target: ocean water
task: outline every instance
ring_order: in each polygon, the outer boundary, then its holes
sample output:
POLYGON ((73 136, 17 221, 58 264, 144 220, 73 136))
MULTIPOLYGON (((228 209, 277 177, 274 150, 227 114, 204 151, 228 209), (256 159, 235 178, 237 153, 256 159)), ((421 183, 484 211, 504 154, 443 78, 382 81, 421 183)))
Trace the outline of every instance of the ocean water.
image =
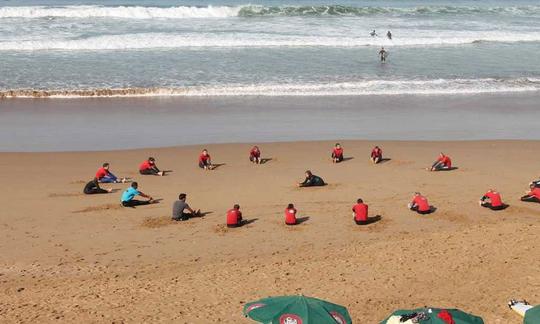
POLYGON ((406 0, 297 0, 233 1, 107 0, 5 0, 0 3, 0 97, 34 97, 49 96, 68 97, 101 96, 338 96, 405 94, 461 94, 535 92, 540 91, 540 2, 528 0, 432 0, 428 1, 406 0), (385 64, 379 62, 377 54, 382 45, 390 52, 385 64), (370 37, 371 30, 377 30, 378 37, 370 37), (393 35, 391 40, 385 36, 389 29, 393 35))

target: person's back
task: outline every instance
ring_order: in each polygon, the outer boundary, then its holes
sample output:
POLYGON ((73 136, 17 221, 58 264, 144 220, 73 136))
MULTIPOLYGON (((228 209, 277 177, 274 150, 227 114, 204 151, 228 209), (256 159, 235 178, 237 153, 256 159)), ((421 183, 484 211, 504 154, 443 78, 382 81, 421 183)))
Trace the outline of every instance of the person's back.
POLYGON ((503 205, 501 196, 499 192, 495 191, 490 191, 486 193, 485 196, 490 199, 491 205, 493 207, 499 207, 503 205))
POLYGON ((285 210, 285 221, 286 225, 296 225, 297 221, 296 216, 297 210, 289 205, 285 210))
POLYGON ((185 216, 184 215, 184 210, 185 210, 190 207, 189 206, 184 200, 178 200, 173 203, 172 214, 172 219, 177 220, 184 220, 185 216))
POLYGON ((226 214, 227 222, 227 227, 238 227, 243 224, 242 223, 242 214, 240 210, 240 206, 236 203, 233 208, 227 211, 227 216, 226 214))
POLYGON ((95 177, 99 180, 100 180, 105 177, 109 174, 109 171, 104 167, 100 167, 96 173, 95 177))
POLYGON ((363 203, 357 203, 357 204, 353 206, 354 216, 354 220, 357 222, 364 222, 368 220, 368 205, 367 205, 362 202, 363 203))
POLYGON ((427 198, 421 195, 418 195, 414 197, 413 202, 415 204, 418 206, 418 211, 421 212, 426 212, 430 211, 430 207, 431 208, 428 202, 427 198))
POLYGON ((452 162, 449 156, 445 155, 444 155, 439 158, 439 161, 444 164, 445 167, 450 168, 451 168, 452 164, 452 162))
POLYGON ((135 196, 139 195, 140 192, 136 189, 132 187, 128 187, 123 193, 121 198, 121 202, 127 202, 132 201, 135 197, 135 196))

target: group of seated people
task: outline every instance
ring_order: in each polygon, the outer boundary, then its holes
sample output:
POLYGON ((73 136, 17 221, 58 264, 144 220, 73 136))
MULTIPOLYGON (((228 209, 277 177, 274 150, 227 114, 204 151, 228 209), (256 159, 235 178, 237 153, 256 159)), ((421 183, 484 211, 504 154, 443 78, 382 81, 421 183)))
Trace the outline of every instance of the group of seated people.
MULTIPOLYGON (((343 161, 344 161, 344 150, 340 143, 336 143, 333 148, 331 154, 332 162, 335 163, 339 163, 343 161)), ((375 164, 382 162, 383 159, 382 150, 379 146, 375 146, 371 151, 370 160, 375 164)))
MULTIPOLYGON (((125 178, 118 178, 111 172, 109 163, 105 163, 98 170, 94 178, 86 184, 83 190, 85 194, 98 194, 111 193, 113 189, 100 187, 100 183, 124 183, 132 180, 125 178)), ((122 193, 121 204, 125 207, 131 207, 150 204, 156 202, 152 197, 138 190, 138 182, 134 182, 122 193), (147 199, 145 200, 136 200, 136 195, 147 199)), ((193 217, 201 216, 200 210, 193 210, 186 202, 186 194, 180 194, 179 200, 174 203, 173 210, 173 219, 183 221, 193 217)), ((494 210, 503 210, 509 206, 502 202, 501 194, 494 189, 490 189, 481 198, 479 202, 480 206, 494 210)), ((409 209, 423 215, 433 213, 436 209, 428 203, 428 199, 417 191, 408 205, 409 209)), ((353 207, 354 220, 359 226, 371 223, 375 218, 368 218, 368 206, 359 198, 357 202, 353 207)), ((158 168, 154 157, 150 157, 139 165, 139 174, 144 175, 164 176, 167 171, 163 171, 158 168)), ((527 194, 521 197, 521 201, 540 203, 540 179, 530 182, 530 189, 527 194)), ((232 227, 241 226, 243 220, 239 205, 235 204, 227 213, 227 226, 232 227)), ((452 162, 449 156, 442 153, 428 170, 433 171, 452 170, 452 162)), ((326 186, 325 181, 307 169, 304 181, 298 184, 299 187, 307 187, 326 186)), ((208 150, 204 149, 199 156, 199 167, 208 170, 212 170, 216 167, 212 163, 208 150)), ((285 222, 288 226, 297 224, 296 215, 297 211, 291 202, 285 210, 285 222)), ((335 143, 331 156, 334 163, 338 163, 344 160, 344 151, 340 143, 335 143)), ((261 150, 255 145, 249 152, 249 159, 252 163, 261 164, 261 150)), ((376 145, 371 152, 371 161, 376 164, 382 161, 382 149, 376 145)))

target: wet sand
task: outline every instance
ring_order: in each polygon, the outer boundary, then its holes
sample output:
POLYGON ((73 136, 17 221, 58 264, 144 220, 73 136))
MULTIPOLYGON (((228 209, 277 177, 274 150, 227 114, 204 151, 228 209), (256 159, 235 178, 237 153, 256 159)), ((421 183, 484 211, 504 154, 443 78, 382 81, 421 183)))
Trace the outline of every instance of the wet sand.
POLYGON ((250 144, 206 145, 216 163, 226 163, 211 173, 197 169, 196 160, 202 145, 122 151, 54 153, 0 153, 0 171, 5 184, 0 215, 0 321, 8 323, 53 322, 108 322, 251 323, 241 315, 243 303, 271 295, 302 294, 326 299, 347 306, 355 323, 377 323, 396 308, 412 308, 426 305, 461 308, 483 317, 487 323, 522 323, 505 305, 510 298, 525 298, 535 304, 540 302, 539 248, 540 204, 519 202, 528 182, 540 175, 538 161, 539 141, 473 141, 461 142, 365 141, 342 141, 348 161, 335 165, 330 162, 329 154, 333 141, 273 143, 261 144, 263 157, 273 159, 264 165, 251 165, 246 157, 250 144), (113 173, 138 179, 142 191, 164 200, 158 204, 131 209, 119 207, 120 194, 127 184, 102 185, 120 190, 108 195, 86 196, 81 193, 84 184, 105 160, 111 163, 113 173), (187 192, 190 205, 209 213, 203 217, 180 223, 169 221, 172 203, 180 192, 187 192), (370 205, 371 215, 381 214, 382 221, 362 228, 353 224, 350 208, 359 196, 370 205), (490 187, 498 188, 510 209, 494 213, 477 206, 478 198, 490 187), (420 216, 405 209, 414 191, 421 191, 438 210, 430 216, 420 216), (149 155, 157 157, 158 166, 175 171, 166 177, 139 176, 136 166, 149 155), (235 230, 225 228, 225 212, 235 203, 239 203, 246 218, 254 222, 235 230), (458 170, 433 174, 424 170, 440 151, 448 152, 458 170), (322 188, 295 188, 307 168, 324 178, 330 185, 322 188), (295 227, 284 227, 282 210, 292 201, 307 221, 295 227), (367 160, 372 145, 379 143, 390 160, 376 167, 367 160))
POLYGON ((0 151, 93 151, 186 145, 209 143, 259 142, 348 139, 391 140, 478 140, 511 139, 540 140, 538 93, 517 94, 448 96, 269 97, 191 97, 52 99, 5 99, 0 101, 0 151))

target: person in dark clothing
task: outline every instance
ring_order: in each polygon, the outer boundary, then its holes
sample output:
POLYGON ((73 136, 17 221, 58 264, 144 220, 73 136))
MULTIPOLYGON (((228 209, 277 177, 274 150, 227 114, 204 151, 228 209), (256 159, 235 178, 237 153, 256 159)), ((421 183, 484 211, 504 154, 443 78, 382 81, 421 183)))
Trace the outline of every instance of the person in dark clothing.
POLYGON ((389 30, 387 33, 387 38, 391 40, 392 40, 392 34, 389 30))
POLYGON ((186 200, 187 196, 185 193, 181 193, 178 200, 174 202, 173 207, 172 215, 172 219, 178 221, 184 221, 188 220, 193 217, 197 217, 201 215, 200 210, 194 210, 187 204, 186 200), (186 209, 189 212, 185 212, 186 209))
POLYGON ((309 169, 305 173, 306 178, 303 182, 298 184, 299 187, 304 187, 319 186, 323 186, 326 184, 322 178, 313 174, 309 169))
POLYGON ((104 194, 112 192, 112 189, 104 189, 99 186, 99 182, 97 178, 94 178, 94 179, 87 183, 84 188, 83 191, 84 193, 89 195, 92 194, 104 194))

